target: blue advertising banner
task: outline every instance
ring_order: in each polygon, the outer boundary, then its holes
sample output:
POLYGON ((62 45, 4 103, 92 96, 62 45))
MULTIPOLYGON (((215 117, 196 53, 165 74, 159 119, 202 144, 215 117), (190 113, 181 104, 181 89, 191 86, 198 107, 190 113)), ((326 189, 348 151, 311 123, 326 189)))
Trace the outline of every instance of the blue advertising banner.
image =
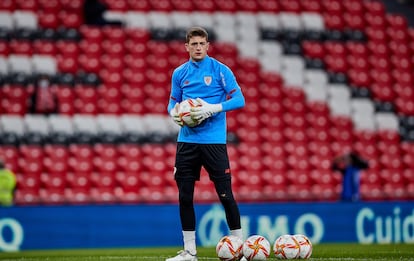
MULTIPOLYGON (((172 246, 182 246, 181 230, 177 205, 127 205, 61 206, 33 206, 0 208, 0 251, 13 251, 29 249, 78 248, 172 246)), ((414 202, 396 202, 368 203, 292 203, 240 204, 240 211, 242 215, 242 225, 245 236, 256 234, 264 235, 272 243, 281 234, 306 234, 314 244, 322 242, 357 242, 366 244, 381 243, 414 243, 414 202)), ((215 246, 219 239, 228 232, 224 212, 220 204, 196 205, 197 219, 197 241, 200 246, 215 246)))

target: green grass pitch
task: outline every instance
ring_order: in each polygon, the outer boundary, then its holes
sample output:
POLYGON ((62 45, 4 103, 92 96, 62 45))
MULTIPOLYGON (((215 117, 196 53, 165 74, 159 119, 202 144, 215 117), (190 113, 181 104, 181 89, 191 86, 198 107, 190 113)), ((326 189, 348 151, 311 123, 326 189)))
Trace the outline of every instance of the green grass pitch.
MULTIPOLYGON (((0 253, 0 260, 5 261, 98 261, 163 261, 168 257, 174 255, 178 248, 125 248, 121 249, 79 249, 57 250, 42 250, 24 251, 13 253, 0 253)), ((414 244, 387 244, 383 245, 379 244, 372 245, 350 244, 319 244, 313 246, 313 253, 310 260, 331 260, 329 261, 344 260, 350 261, 359 260, 414 260, 414 244)), ((214 248, 202 248, 198 248, 199 261, 208 260, 218 260, 215 254, 214 248)), ((271 257, 267 260, 277 260, 272 253, 271 257)))

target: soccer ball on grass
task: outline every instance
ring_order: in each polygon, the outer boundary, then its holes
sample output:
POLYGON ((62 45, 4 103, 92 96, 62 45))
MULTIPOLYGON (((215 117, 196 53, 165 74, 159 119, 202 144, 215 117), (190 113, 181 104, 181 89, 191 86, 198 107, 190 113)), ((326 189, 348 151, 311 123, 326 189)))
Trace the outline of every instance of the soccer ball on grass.
POLYGON ((300 257, 300 245, 298 241, 295 236, 291 235, 282 235, 278 237, 274 243, 273 250, 276 257, 280 259, 295 259, 300 257))
POLYGON ((223 261, 237 261, 241 259, 242 255, 243 241, 239 238, 235 236, 231 235, 229 235, 221 238, 216 247, 216 252, 219 259, 223 261))
POLYGON ((264 237, 260 235, 253 235, 249 237, 248 237, 244 243, 243 246, 243 255, 246 259, 250 261, 253 260, 266 260, 270 256, 271 248, 269 241, 264 237))
POLYGON ((299 257, 303 259, 309 259, 312 253, 312 244, 310 240, 305 235, 299 234, 294 235, 294 236, 297 240, 300 246, 300 253, 299 257))

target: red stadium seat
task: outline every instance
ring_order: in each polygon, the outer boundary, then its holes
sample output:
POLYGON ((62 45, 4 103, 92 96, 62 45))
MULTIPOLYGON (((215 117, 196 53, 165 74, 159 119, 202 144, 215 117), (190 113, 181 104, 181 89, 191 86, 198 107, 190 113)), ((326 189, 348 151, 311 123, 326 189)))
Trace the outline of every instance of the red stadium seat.
MULTIPOLYGON (((43 10, 39 16, 38 14, 38 22, 40 27, 42 28, 46 28, 50 29, 57 30, 61 24, 58 14, 59 13, 52 10, 43 10)), ((47 1, 46 1, 44 2, 49 2, 47 1)))
POLYGON ((225 12, 229 12, 233 13, 237 11, 237 2, 233 0, 225 1, 225 2, 218 0, 214 0, 216 8, 216 10, 219 10, 225 12))
POLYGON ((67 11, 64 9, 63 9, 58 13, 59 17, 60 23, 63 27, 68 28, 78 29, 83 23, 83 19, 81 13, 79 12, 75 12, 67 11))
POLYGON ((66 180, 65 173, 44 173, 40 175, 41 186, 47 190, 52 189, 64 191, 64 190, 66 187, 66 180))
POLYGON ((115 179, 122 189, 124 193, 133 192, 138 192, 138 189, 141 185, 138 173, 133 173, 117 172, 115 175, 115 179))
POLYGON ((42 205, 61 205, 66 204, 67 200, 66 197, 65 190, 60 188, 48 188, 46 189, 41 189, 39 193, 39 200, 42 205))
POLYGON ((14 202, 17 206, 34 205, 38 205, 41 203, 40 198, 40 194, 39 189, 17 189, 15 193, 14 202))
POLYGON ((362 1, 358 0, 350 0, 352 1, 348 1, 342 2, 343 6, 346 11, 346 13, 358 15, 364 16, 363 15, 365 11, 364 4, 363 6, 362 1))
POLYGON ((57 55, 58 51, 56 45, 51 41, 41 40, 37 40, 33 42, 34 53, 44 55, 48 55, 53 56, 57 55))
POLYGON ((407 29, 408 27, 408 21, 406 17, 402 15, 398 14, 386 14, 386 16, 385 17, 388 24, 392 29, 407 29))
POLYGON ((42 160, 44 156, 44 151, 42 146, 40 145, 22 145, 19 147, 20 155, 26 159, 35 159, 42 160))
POLYGON ((28 105, 27 100, 29 96, 28 88, 24 86, 15 86, 5 85, 2 89, 2 97, 0 107, 1 105, 1 110, 7 114, 25 115, 28 110, 28 105))
POLYGON ((372 185, 376 185, 381 186, 383 183, 384 182, 378 171, 370 169, 366 169, 366 170, 361 171, 360 180, 361 184, 372 185))
POLYGON ((312 195, 313 197, 311 190, 311 186, 302 184, 290 184, 292 185, 288 185, 287 190, 288 199, 291 201, 309 201, 313 200, 312 195))
POLYGON ((27 175, 41 176, 39 175, 44 171, 43 163, 43 159, 32 158, 24 159, 26 158, 21 158, 18 160, 19 170, 19 171, 27 175))
POLYGON ((76 205, 85 204, 89 204, 92 202, 91 199, 91 195, 90 188, 88 187, 70 187, 72 188, 67 188, 65 191, 65 195, 67 203, 76 205))
POLYGON ((102 170, 98 172, 94 172, 89 175, 89 179, 92 187, 97 188, 114 188, 118 185, 117 184, 115 177, 114 172, 107 172, 103 170, 102 170))
POLYGON ((218 199, 216 191, 215 193, 214 185, 210 184, 210 186, 198 186, 198 183, 195 188, 194 199, 195 202, 200 203, 209 203, 216 202, 218 199))
POLYGON ((67 173, 68 169, 69 171, 68 161, 68 157, 59 157, 61 158, 55 157, 57 158, 52 157, 48 157, 43 160, 44 170, 48 173, 67 173))
POLYGON ((109 9, 114 11, 125 12, 129 10, 129 1, 122 1, 110 0, 106 0, 105 2, 108 6, 109 9))
POLYGON ((115 189, 112 187, 95 187, 90 189, 90 200, 95 203, 98 204, 114 204, 118 202, 118 198, 116 195, 115 189))
POLYGON ((214 0, 194 0, 192 1, 194 6, 197 6, 197 10, 205 12, 214 12, 216 9, 216 5, 214 0))
POLYGON ((71 172, 67 174, 66 179, 66 184, 67 182, 69 188, 81 190, 85 191, 89 191, 91 187, 91 183, 90 174, 92 172, 82 172, 78 171, 80 172, 75 172, 73 173, 71 172))
POLYGON ((336 201, 339 199, 339 195, 338 190, 334 186, 327 184, 313 184, 311 188, 311 198, 312 200, 321 201, 336 201))
POLYGON ((41 186, 40 177, 40 173, 18 173, 16 174, 17 186, 17 190, 20 191, 36 191, 38 192, 41 186))
POLYGON ((93 171, 94 169, 94 165, 92 159, 86 158, 79 158, 71 157, 68 162, 69 170, 74 172, 75 173, 85 173, 85 172, 89 173, 93 171))
POLYGON ((321 2, 322 1, 314 0, 310 0, 308 1, 301 1, 300 4, 301 2, 302 11, 306 12, 310 12, 321 13, 323 12, 323 6, 321 2))
POLYGON ((386 183, 383 189, 386 199, 397 200, 406 200, 408 197, 407 185, 398 183, 397 184, 393 183, 386 183))
POLYGON ((325 56, 325 49, 323 44, 319 42, 306 40, 302 42, 302 47, 304 55, 310 58, 317 59, 323 59, 325 56))
POLYGON ((326 28, 332 30, 342 30, 345 28, 346 24, 343 19, 342 15, 338 14, 324 13, 323 16, 324 21, 325 25, 326 28))
POLYGON ((383 201, 386 197, 384 192, 383 191, 383 187, 382 185, 374 184, 361 184, 360 189, 361 196, 361 200, 370 201, 383 201))
POLYGON ((18 160, 20 156, 19 150, 17 147, 9 145, 3 145, 1 146, 0 147, 0 158, 3 159, 7 168, 12 170, 13 172, 17 172, 19 167, 18 164, 18 160))

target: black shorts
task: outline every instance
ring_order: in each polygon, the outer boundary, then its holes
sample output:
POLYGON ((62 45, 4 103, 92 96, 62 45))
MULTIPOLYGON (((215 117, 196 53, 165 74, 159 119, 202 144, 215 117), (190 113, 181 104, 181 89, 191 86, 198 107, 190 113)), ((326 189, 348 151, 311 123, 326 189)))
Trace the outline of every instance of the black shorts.
POLYGON ((229 161, 226 144, 200 144, 179 142, 177 145, 175 168, 175 180, 199 180, 201 168, 203 166, 209 174, 209 176, 212 181, 227 180, 231 179, 231 174, 229 161))

